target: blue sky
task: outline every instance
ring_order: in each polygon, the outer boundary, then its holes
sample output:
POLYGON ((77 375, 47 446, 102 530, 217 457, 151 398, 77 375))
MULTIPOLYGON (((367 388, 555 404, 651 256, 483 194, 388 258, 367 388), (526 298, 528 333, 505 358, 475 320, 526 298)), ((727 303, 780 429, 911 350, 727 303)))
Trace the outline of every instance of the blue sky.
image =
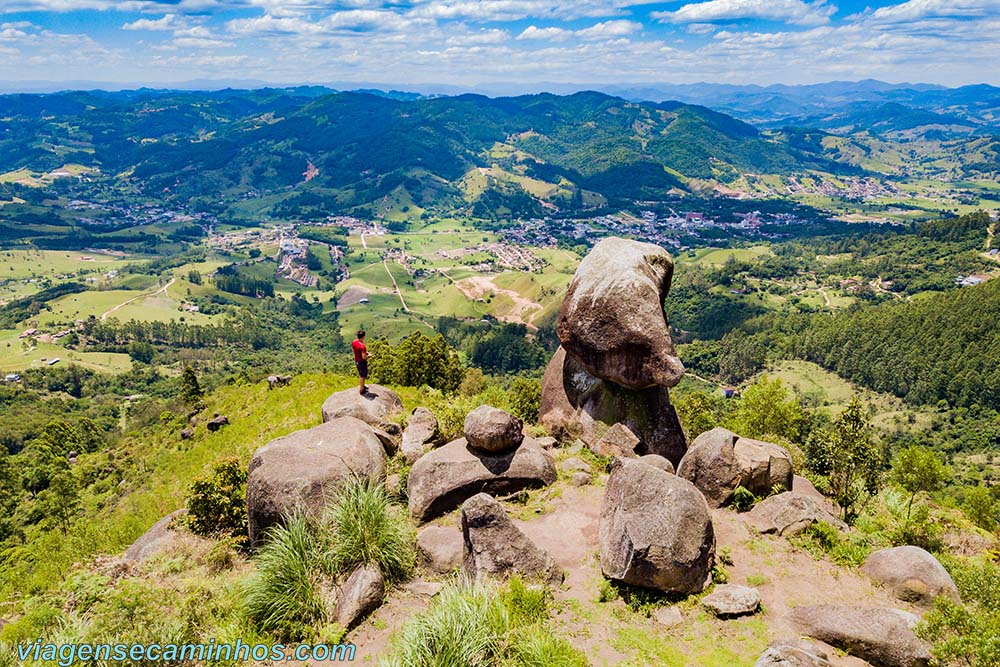
POLYGON ((1000 83, 1000 0, 713 0, 682 2, 637 2, 633 0, 131 0, 0 0, 0 81, 95 81, 160 84, 198 79, 257 80, 278 83, 375 82, 405 84, 437 83, 467 86, 500 82, 533 83, 683 83, 703 81, 734 83, 807 83, 868 78, 945 84, 1000 83))

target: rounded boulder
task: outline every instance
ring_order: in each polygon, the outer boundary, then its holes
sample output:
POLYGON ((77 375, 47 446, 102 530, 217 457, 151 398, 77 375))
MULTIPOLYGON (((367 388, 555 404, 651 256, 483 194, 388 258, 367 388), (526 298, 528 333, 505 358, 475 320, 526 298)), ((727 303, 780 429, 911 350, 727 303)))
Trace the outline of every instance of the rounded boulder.
POLYGON ((615 459, 607 485, 600 520, 600 556, 602 571, 609 578, 626 583, 673 593, 692 594, 702 591, 708 583, 715 556, 715 535, 709 508, 701 492, 687 480, 637 460, 615 459))

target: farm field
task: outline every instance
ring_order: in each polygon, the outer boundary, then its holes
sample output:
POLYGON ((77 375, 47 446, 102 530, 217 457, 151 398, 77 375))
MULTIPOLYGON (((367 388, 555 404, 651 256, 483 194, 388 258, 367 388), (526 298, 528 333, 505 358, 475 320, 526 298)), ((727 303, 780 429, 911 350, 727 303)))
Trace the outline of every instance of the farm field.
POLYGON ((58 358, 64 363, 71 362, 93 370, 111 373, 120 373, 131 369, 133 363, 127 354, 100 352, 79 352, 65 349, 59 345, 34 341, 18 340, 19 330, 0 330, 0 373, 4 374, 32 368, 46 367, 51 359, 58 358))

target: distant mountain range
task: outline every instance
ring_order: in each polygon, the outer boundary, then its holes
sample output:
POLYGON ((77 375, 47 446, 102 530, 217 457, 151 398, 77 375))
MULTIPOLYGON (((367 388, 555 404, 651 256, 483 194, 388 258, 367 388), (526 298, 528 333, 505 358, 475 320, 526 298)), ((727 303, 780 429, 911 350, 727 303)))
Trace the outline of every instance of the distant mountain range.
MULTIPOLYGON (((435 98, 408 92, 334 92, 320 86, 249 90, 76 92, 0 96, 0 175, 22 169, 40 175, 91 170, 121 179, 150 196, 216 206, 221 196, 255 200, 240 210, 267 210, 288 215, 325 211, 375 210, 391 197, 398 207, 527 215, 540 213, 542 205, 575 206, 596 202, 657 198, 671 192, 724 188, 748 175, 823 172, 831 174, 904 173, 878 157, 893 149, 870 135, 903 138, 984 134, 970 143, 934 144, 928 164, 938 159, 933 151, 970 156, 959 163, 963 176, 996 173, 1000 141, 987 135, 992 119, 988 86, 971 89, 909 88, 866 82, 792 88, 798 111, 813 109, 828 99, 833 108, 785 121, 782 130, 759 127, 703 105, 676 101, 639 102, 592 91, 563 96, 546 94, 493 98, 472 94, 435 98), (860 102, 862 96, 937 99, 937 110, 917 108, 893 101, 860 102)), ((763 99, 752 88, 716 87, 716 99, 763 99)))

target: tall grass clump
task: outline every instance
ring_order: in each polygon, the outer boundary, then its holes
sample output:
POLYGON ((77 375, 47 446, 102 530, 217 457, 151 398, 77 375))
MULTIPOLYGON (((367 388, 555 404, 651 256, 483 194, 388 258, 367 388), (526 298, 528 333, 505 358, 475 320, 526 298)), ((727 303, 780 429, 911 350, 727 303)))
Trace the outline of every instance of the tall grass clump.
POLYGON ((390 655, 381 661, 380 667, 584 667, 589 664, 583 655, 566 642, 555 637, 546 626, 548 592, 543 589, 530 588, 517 578, 502 588, 495 584, 458 582, 445 587, 428 610, 410 620, 396 637, 390 655))
POLYGON ((315 529, 303 514, 297 513, 289 518, 284 526, 277 526, 270 531, 268 539, 256 557, 256 572, 247 584, 245 608, 248 618, 257 629, 286 640, 303 640, 311 637, 313 627, 324 618, 324 607, 320 592, 323 550, 315 529))
POLYGON ((383 485, 357 479, 348 483, 332 497, 323 518, 323 537, 327 545, 325 559, 335 574, 347 575, 359 565, 372 564, 378 567, 387 581, 403 580, 412 573, 415 565, 415 535, 402 508, 392 503, 383 485))

